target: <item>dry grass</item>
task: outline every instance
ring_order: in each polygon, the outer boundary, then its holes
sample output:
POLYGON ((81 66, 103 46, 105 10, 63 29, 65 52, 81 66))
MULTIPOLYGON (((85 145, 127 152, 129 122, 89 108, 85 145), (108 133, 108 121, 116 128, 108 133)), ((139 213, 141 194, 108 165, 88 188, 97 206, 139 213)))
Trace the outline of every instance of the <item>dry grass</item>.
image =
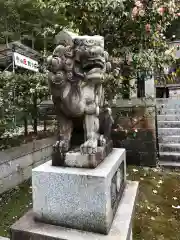
POLYGON ((132 167, 128 169, 129 179, 141 181, 140 182, 139 196, 137 204, 134 225, 134 239, 137 240, 180 240, 180 172, 163 171, 156 169, 140 168, 132 167))

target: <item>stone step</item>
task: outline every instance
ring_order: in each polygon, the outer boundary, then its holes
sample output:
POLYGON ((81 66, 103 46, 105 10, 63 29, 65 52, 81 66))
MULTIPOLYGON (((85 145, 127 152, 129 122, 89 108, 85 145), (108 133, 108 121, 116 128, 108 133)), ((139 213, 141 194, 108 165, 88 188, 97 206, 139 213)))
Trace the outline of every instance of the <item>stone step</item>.
POLYGON ((180 152, 180 143, 165 143, 167 144, 163 143, 160 143, 159 146, 159 151, 162 152, 180 152))
POLYGON ((160 115, 180 115, 180 108, 178 109, 163 108, 159 108, 158 110, 157 108, 157 114, 160 115))
POLYGON ((180 162, 180 152, 159 152, 160 157, 160 161, 162 161, 169 162, 167 161, 172 162, 180 162))
POLYGON ((177 103, 175 104, 180 104, 180 99, 174 98, 156 98, 156 104, 166 104, 170 102, 177 103))
POLYGON ((165 168, 174 168, 172 169, 176 168, 180 168, 180 162, 165 161, 159 161, 159 166, 165 168))
POLYGON ((172 109, 179 110, 180 108, 180 104, 175 104, 171 102, 167 103, 169 104, 162 104, 160 105, 156 104, 156 109, 159 110, 166 109, 164 110, 172 109))
POLYGON ((180 128, 180 121, 157 121, 158 128, 180 128))
POLYGON ((180 135, 172 135, 170 136, 159 136, 158 139, 159 143, 170 143, 168 144, 175 143, 180 143, 180 135))
POLYGON ((172 99, 168 98, 170 99, 159 99, 161 100, 156 99, 156 104, 157 108, 161 107, 163 108, 167 108, 180 109, 180 99, 172 99))
POLYGON ((180 121, 180 115, 157 115, 157 121, 180 121))
POLYGON ((175 134, 180 135, 180 128, 158 128, 158 137, 162 136, 166 136, 177 135, 175 134))

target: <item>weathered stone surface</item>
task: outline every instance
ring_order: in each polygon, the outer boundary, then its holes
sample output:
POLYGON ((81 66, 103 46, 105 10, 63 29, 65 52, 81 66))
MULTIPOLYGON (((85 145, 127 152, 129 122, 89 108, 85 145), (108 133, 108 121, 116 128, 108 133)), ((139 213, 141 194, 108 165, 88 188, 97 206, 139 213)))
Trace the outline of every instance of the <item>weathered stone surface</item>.
POLYGON ((119 140, 121 141, 126 139, 139 140, 143 142, 144 140, 144 142, 155 141, 156 134, 155 133, 155 129, 137 129, 137 132, 135 132, 135 137, 134 134, 134 130, 130 130, 128 133, 128 135, 125 131, 121 130, 117 131, 113 131, 112 134, 113 143, 116 144, 116 141, 119 140))
POLYGON ((161 161, 160 159, 159 164, 161 167, 171 169, 171 168, 177 170, 175 169, 179 169, 180 167, 180 162, 174 162, 170 160, 171 161, 161 161))
MULTIPOLYGON (((25 153, 25 149, 30 150, 29 146, 31 145, 32 147, 32 144, 28 145, 28 147, 23 145, 21 151, 21 147, 10 149, 11 153, 9 157, 16 156, 17 156, 15 159, 11 159, 5 158, 6 161, 0 161, 0 193, 2 193, 7 190, 14 187, 19 184, 31 177, 33 167, 37 166, 51 159, 52 145, 50 144, 52 144, 54 140, 50 139, 46 139, 45 141, 39 142, 34 149, 34 152, 32 148, 31 150, 32 152, 27 151, 26 155, 25 153), (18 157, 18 152, 22 154, 18 157), (12 151, 15 150, 15 152, 12 151)), ((7 150, 6 155, 8 152, 7 150)))
POLYGON ((159 146, 159 151, 162 152, 180 152, 180 143, 165 143, 167 144, 163 143, 160 143, 159 146))
POLYGON ((169 161, 174 162, 180 162, 180 153, 178 152, 159 152, 160 156, 160 161, 164 161, 171 162, 169 161))
POLYGON ((155 116, 156 112, 155 107, 139 106, 130 106, 122 107, 121 105, 112 108, 113 116, 117 116, 115 118, 115 122, 116 124, 120 124, 121 127, 124 127, 128 129, 132 128, 135 126, 137 128, 150 128, 154 127, 154 122, 153 120, 155 116))
POLYGON ((115 105, 117 106, 124 107, 138 107, 136 106, 145 107, 143 106, 149 107, 153 107, 157 104, 156 103, 155 99, 151 98, 142 99, 140 98, 136 98, 134 99, 129 99, 131 100, 125 99, 119 99, 117 100, 115 105))
POLYGON ((180 109, 179 99, 175 98, 177 99, 167 98, 159 98, 161 99, 156 99, 156 104, 158 109, 162 109, 160 108, 167 109, 180 109))
POLYGON ((114 149, 103 162, 94 169, 90 169, 57 167, 51 166, 51 161, 48 162, 34 169, 32 175, 33 199, 33 209, 37 219, 53 224, 89 231, 107 234, 111 225, 119 202, 122 194, 126 179, 126 174, 125 149, 114 149), (116 198, 112 206, 112 199, 115 194, 116 198), (115 179, 115 189, 111 179, 115 179))
MULTIPOLYGON (((175 128, 179 128, 180 114, 180 104, 178 99, 171 99, 167 98, 169 99, 157 99, 157 117, 158 123, 157 121, 158 127, 159 128, 170 128, 168 129, 175 128)), ((168 135, 178 135, 178 133, 173 133, 173 132, 169 134, 169 132, 168 131, 168 135)), ((162 141, 161 138, 162 135, 160 130, 159 136, 160 140, 161 141, 162 141)), ((165 130, 163 136, 166 135, 167 135, 167 130, 165 130)), ((167 143, 171 143, 171 140, 168 142, 168 139, 165 140, 167 143)))
POLYGON ((138 186, 138 182, 127 182, 125 190, 121 201, 119 205, 118 210, 114 219, 112 226, 108 235, 106 235, 82 231, 53 225, 46 224, 34 221, 34 215, 32 211, 29 212, 11 227, 11 240, 21 240, 19 239, 28 240, 90 240, 94 239, 99 240, 132 240, 132 236, 131 236, 133 216, 136 201, 138 186))
POLYGON ((28 154, 40 150, 38 149, 42 149, 48 146, 51 146, 54 142, 54 138, 46 138, 48 139, 36 140, 34 141, 26 144, 22 144, 22 145, 18 147, 14 147, 0 152, 0 164, 3 163, 11 161, 11 160, 19 158, 24 156, 28 154))
POLYGON ((136 151, 127 150, 126 153, 126 155, 128 160, 127 164, 133 165, 140 166, 141 160, 140 156, 140 152, 136 151))
POLYGON ((159 154, 160 165, 163 166, 170 166, 175 167, 176 163, 178 166, 178 162, 180 162, 180 152, 179 154, 180 146, 180 103, 179 99, 175 98, 170 98, 166 99, 158 99, 157 102, 157 117, 158 121, 157 122, 158 132, 159 154))
POLYGON ((167 143, 165 144, 169 143, 167 144, 176 143, 180 143, 180 135, 173 135, 169 136, 159 136, 158 138, 158 142, 161 143, 167 143))
POLYGON ((160 108, 162 109, 158 109, 158 113, 162 114, 163 115, 180 115, 180 109, 172 109, 160 108))
POLYGON ((126 153, 126 155, 128 159, 128 164, 142 166, 156 167, 156 152, 152 151, 154 152, 143 152, 127 150, 126 153))
POLYGON ((176 135, 180 135, 180 128, 158 128, 158 136, 163 136, 176 135))
POLYGON ((127 150, 143 152, 149 152, 154 151, 155 146, 155 142, 153 141, 143 141, 139 139, 128 139, 130 138, 123 140, 119 142, 119 147, 125 148, 127 150))
POLYGON ((156 167, 157 156, 155 151, 151 152, 140 152, 140 166, 143 166, 156 167))
MULTIPOLYGON (((97 152, 99 137, 99 131, 102 136, 100 146, 101 146, 110 139, 111 129, 113 122, 109 106, 104 106, 104 92, 102 82, 106 72, 109 72, 111 68, 111 63, 108 61, 109 55, 104 49, 104 37, 96 35, 94 36, 81 36, 63 29, 58 35, 58 43, 51 56, 48 57, 47 62, 49 85, 53 100, 55 113, 57 117, 58 127, 58 139, 53 146, 52 161, 52 166, 64 166, 66 153, 70 150, 71 140, 73 131, 77 119, 83 119, 82 125, 84 128, 83 142, 80 146, 80 150, 81 154, 90 154, 97 152), (102 120, 102 115, 104 115, 102 120)), ((46 108, 50 103, 46 103, 43 108, 46 108)))
POLYGON ((112 132, 113 146, 117 148, 125 148, 127 152, 127 164, 139 165, 148 166, 156 166, 156 138, 155 129, 138 129, 134 136, 134 131, 129 131, 128 135, 125 131, 114 131, 112 132))
POLYGON ((81 152, 80 151, 74 152, 76 151, 69 152, 66 154, 65 161, 64 165, 70 167, 74 167, 91 168, 96 168, 108 155, 112 150, 113 149, 113 145, 112 141, 109 141, 106 145, 102 147, 98 147, 98 149, 96 153, 94 154, 81 154, 81 152))
POLYGON ((159 128, 180 128, 180 121, 158 121, 157 124, 159 128))
POLYGON ((157 120, 160 121, 180 121, 180 115, 157 115, 157 120))

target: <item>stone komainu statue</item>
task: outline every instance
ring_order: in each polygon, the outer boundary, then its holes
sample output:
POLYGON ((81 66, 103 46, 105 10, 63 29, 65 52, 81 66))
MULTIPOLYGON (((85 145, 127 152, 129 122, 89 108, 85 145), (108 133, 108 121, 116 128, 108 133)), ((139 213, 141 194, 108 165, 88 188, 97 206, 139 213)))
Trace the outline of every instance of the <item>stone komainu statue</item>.
POLYGON ((61 31, 58 36, 58 45, 55 49, 52 56, 48 57, 49 83, 58 123, 59 129, 59 136, 58 140, 54 146, 53 165, 63 165, 62 160, 64 158, 64 154, 69 151, 71 137, 73 129, 73 119, 83 117, 84 119, 84 126, 85 138, 84 142, 80 147, 81 154, 96 154, 98 145, 102 146, 106 144, 110 137, 110 133, 113 120, 111 116, 111 110, 108 108, 103 108, 102 118, 99 118, 100 110, 103 106, 104 102, 104 92, 101 84, 105 74, 105 72, 110 71, 111 65, 108 61, 108 53, 104 51, 104 38, 100 36, 79 36, 73 33, 66 31, 61 31), (100 128, 102 134, 100 134, 100 128))

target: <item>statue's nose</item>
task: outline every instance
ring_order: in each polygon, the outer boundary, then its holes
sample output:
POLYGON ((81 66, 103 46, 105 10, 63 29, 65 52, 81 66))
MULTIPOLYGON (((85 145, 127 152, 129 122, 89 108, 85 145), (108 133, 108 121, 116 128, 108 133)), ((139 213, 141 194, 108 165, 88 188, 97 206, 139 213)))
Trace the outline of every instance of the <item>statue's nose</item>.
POLYGON ((98 47, 94 47, 90 49, 90 55, 93 56, 98 56, 103 54, 103 49, 101 47, 97 46, 98 47))
POLYGON ((89 52, 90 56, 94 56, 97 55, 96 49, 94 48, 92 48, 92 50, 91 48, 89 52))

